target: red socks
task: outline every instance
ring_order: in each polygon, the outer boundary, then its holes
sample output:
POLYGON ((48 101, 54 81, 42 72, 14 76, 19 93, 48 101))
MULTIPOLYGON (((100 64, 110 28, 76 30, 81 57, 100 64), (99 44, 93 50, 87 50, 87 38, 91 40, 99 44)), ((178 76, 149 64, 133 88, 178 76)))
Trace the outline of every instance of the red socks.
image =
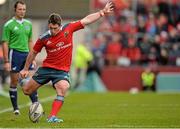
POLYGON ((64 97, 62 96, 57 96, 57 97, 53 102, 51 111, 50 116, 56 116, 60 110, 62 106, 64 101, 64 97))

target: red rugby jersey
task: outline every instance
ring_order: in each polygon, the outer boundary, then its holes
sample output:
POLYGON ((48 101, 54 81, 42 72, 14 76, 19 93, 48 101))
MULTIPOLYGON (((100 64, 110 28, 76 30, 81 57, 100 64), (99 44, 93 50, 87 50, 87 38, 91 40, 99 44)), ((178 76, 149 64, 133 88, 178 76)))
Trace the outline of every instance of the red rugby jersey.
POLYGON ((35 52, 40 52, 43 47, 45 47, 47 53, 47 57, 46 58, 43 62, 42 67, 46 67, 53 68, 59 70, 67 71, 67 73, 70 69, 72 58, 73 40, 73 32, 84 28, 84 27, 79 20, 76 22, 70 23, 63 26, 58 34, 54 36, 51 36, 50 31, 47 32, 42 35, 36 42, 33 48, 35 52))

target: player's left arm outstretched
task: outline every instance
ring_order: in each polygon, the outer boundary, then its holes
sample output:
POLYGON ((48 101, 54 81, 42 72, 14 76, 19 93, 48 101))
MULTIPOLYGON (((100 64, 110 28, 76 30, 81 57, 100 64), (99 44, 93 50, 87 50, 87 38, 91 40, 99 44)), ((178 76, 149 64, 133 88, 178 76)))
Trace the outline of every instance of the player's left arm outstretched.
POLYGON ((114 4, 112 2, 108 2, 105 6, 104 9, 103 9, 98 12, 91 14, 88 15, 84 18, 80 20, 81 22, 84 26, 92 23, 96 21, 102 17, 106 15, 111 14, 114 10, 114 4))

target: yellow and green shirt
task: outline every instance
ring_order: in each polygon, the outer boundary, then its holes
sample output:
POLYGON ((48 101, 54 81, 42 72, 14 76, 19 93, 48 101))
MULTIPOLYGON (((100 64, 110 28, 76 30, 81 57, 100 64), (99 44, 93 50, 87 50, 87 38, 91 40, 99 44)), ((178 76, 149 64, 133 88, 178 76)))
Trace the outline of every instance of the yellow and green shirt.
POLYGON ((155 74, 153 72, 147 73, 148 72, 143 72, 141 76, 143 84, 143 85, 151 87, 153 85, 155 77, 155 74))

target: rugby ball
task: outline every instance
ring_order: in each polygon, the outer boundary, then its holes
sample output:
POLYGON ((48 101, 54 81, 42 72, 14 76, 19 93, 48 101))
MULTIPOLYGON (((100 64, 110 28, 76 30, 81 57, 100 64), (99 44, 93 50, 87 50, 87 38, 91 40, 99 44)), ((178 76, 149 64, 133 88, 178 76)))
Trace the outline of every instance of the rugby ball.
POLYGON ((34 103, 33 102, 30 106, 29 111, 29 119, 34 123, 40 122, 39 121, 40 119, 44 113, 43 107, 42 107, 41 103, 37 102, 34 103))

